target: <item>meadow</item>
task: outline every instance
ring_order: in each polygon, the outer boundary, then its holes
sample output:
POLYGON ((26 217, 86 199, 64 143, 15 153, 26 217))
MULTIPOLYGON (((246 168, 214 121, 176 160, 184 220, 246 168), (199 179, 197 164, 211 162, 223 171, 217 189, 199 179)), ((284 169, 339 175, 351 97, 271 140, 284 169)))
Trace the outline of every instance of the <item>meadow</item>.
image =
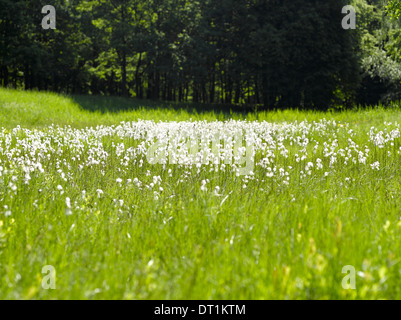
POLYGON ((387 107, 378 106, 355 110, 323 112, 298 110, 242 112, 228 110, 219 112, 193 106, 167 105, 130 99, 108 97, 64 96, 52 93, 26 92, 0 88, 0 299, 401 299, 401 171, 400 108, 397 104, 387 107), (240 174, 240 165, 225 159, 235 143, 228 138, 235 132, 243 134, 245 143, 252 146, 252 171, 240 174), (158 164, 150 162, 147 152, 154 142, 165 141, 165 146, 156 152, 171 156, 158 164), (56 289, 44 290, 42 267, 51 265, 56 271, 56 289), (353 266, 356 271, 356 289, 345 290, 342 285, 344 266, 353 266), (188 142, 184 137, 202 136, 203 150, 192 154, 186 148, 188 142), (220 150, 213 150, 212 140, 216 133, 224 137, 220 150))

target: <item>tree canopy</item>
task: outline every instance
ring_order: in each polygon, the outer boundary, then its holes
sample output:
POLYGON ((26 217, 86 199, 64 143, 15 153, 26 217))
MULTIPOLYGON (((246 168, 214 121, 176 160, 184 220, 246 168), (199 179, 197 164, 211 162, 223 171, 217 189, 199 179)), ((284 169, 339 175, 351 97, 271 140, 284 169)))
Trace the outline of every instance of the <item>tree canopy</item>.
POLYGON ((388 1, 387 10, 392 18, 394 19, 398 19, 401 15, 401 1, 399 0, 390 0, 388 1))
MULTIPOLYGON (((57 12, 57 29, 44 31, 41 26, 41 8, 50 1, 0 0, 0 85, 72 93, 118 95, 169 101, 189 101, 213 104, 245 104, 262 105, 267 108, 303 107, 324 108, 337 105, 350 105, 354 103, 374 103, 384 99, 397 98, 400 82, 400 30, 398 21, 388 22, 385 17, 385 8, 381 1, 354 0, 352 4, 357 8, 357 30, 344 30, 340 24, 343 18, 342 9, 349 2, 341 0, 198 0, 194 1, 178 0, 55 0, 51 1, 57 12)), ((388 8, 395 18, 399 13, 400 1, 389 1, 388 8)))

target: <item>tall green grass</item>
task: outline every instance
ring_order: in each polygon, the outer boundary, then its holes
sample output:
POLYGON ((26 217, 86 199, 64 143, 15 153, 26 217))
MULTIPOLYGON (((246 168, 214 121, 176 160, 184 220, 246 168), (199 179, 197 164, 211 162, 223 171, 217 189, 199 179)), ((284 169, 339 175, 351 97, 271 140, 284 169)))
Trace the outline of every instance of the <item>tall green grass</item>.
MULTIPOLYGON (((17 170, 13 175, 18 177, 18 194, 8 192, 11 173, 1 176, 0 194, 0 298, 15 299, 345 299, 401 299, 401 173, 399 156, 394 155, 389 161, 384 153, 377 158, 384 164, 381 171, 338 166, 336 174, 323 178, 314 175, 300 182, 295 174, 291 179, 299 182, 287 187, 263 184, 251 180, 244 190, 242 178, 231 174, 197 173, 195 169, 188 174, 172 166, 171 176, 161 167, 144 163, 143 167, 134 166, 126 174, 119 171, 116 156, 112 156, 106 172, 73 170, 74 183, 67 183, 61 179, 56 166, 46 167, 46 174, 33 176, 28 186, 22 183, 23 173, 17 170), (153 193, 117 185, 116 178, 125 180, 137 177, 148 183, 159 174, 163 180, 164 193, 159 202, 153 200, 153 193), (344 290, 341 284, 343 278, 342 267, 353 265, 358 272, 356 290, 344 290), (42 267, 53 264, 57 273, 56 290, 42 289, 42 267), (65 196, 80 207, 70 217, 65 214, 65 196), (209 192, 200 191, 201 179, 210 179, 209 192), (211 187, 221 186, 222 197, 214 196, 211 187), (123 199, 124 204, 120 211, 114 200, 123 199), (96 189, 105 191, 101 200, 97 196, 96 189), (6 218, 4 204, 13 212, 6 218), (345 178, 353 182, 345 189, 345 178), (57 188, 58 184, 63 187, 63 195, 57 188), (82 189, 87 192, 85 197, 81 196, 82 189)), ((401 116, 398 108, 375 108, 331 113, 294 111, 259 112, 254 114, 203 112, 166 106, 161 108, 142 101, 118 98, 63 96, 51 93, 28 92, 0 89, 0 126, 8 130, 17 126, 41 129, 52 124, 79 128, 145 119, 168 121, 241 119, 282 122, 311 121, 323 118, 347 122, 356 133, 356 143, 362 144, 371 125, 382 129, 384 121, 400 122, 401 116)), ((70 164, 74 162, 66 147, 62 147, 64 159, 70 164)), ((293 164, 298 175, 304 164, 293 164)), ((111 136, 109 144, 122 141, 111 136)), ((264 179, 263 172, 256 172, 257 178, 264 179)), ((3 155, 0 164, 6 161, 3 155)))

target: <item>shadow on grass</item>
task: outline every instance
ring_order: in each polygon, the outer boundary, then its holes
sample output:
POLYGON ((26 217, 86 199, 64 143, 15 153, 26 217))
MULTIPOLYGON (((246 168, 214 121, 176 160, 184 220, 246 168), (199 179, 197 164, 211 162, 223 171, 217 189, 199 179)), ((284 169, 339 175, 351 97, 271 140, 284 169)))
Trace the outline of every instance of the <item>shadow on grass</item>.
POLYGON ((80 106, 84 110, 93 112, 110 113, 117 113, 126 111, 130 111, 142 109, 152 110, 166 110, 185 111, 191 114, 199 114, 212 112, 229 117, 232 113, 243 114, 252 113, 256 111, 256 106, 246 106, 222 104, 207 104, 179 102, 166 102, 131 98, 127 98, 112 96, 101 96, 79 95, 73 95, 68 97, 80 106))

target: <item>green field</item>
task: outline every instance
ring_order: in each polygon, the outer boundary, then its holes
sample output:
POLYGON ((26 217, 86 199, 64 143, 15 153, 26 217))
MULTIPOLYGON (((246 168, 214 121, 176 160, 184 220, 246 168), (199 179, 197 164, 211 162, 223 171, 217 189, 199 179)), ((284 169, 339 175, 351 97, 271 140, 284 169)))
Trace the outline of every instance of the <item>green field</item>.
POLYGON ((190 106, 166 105, 131 99, 62 95, 0 89, 0 208, 0 299, 401 299, 401 171, 400 108, 395 104, 389 108, 377 107, 339 112, 285 111, 247 113, 210 111, 190 106), (142 150, 168 130, 196 134, 199 130, 212 134, 220 130, 250 132, 256 147, 254 171, 245 176, 235 174, 231 165, 196 164, 186 157, 186 163, 150 164, 142 150), (353 266, 356 271, 356 290, 347 290, 342 287, 343 266, 353 266), (56 289, 44 290, 42 268, 49 265, 56 269, 56 289))

